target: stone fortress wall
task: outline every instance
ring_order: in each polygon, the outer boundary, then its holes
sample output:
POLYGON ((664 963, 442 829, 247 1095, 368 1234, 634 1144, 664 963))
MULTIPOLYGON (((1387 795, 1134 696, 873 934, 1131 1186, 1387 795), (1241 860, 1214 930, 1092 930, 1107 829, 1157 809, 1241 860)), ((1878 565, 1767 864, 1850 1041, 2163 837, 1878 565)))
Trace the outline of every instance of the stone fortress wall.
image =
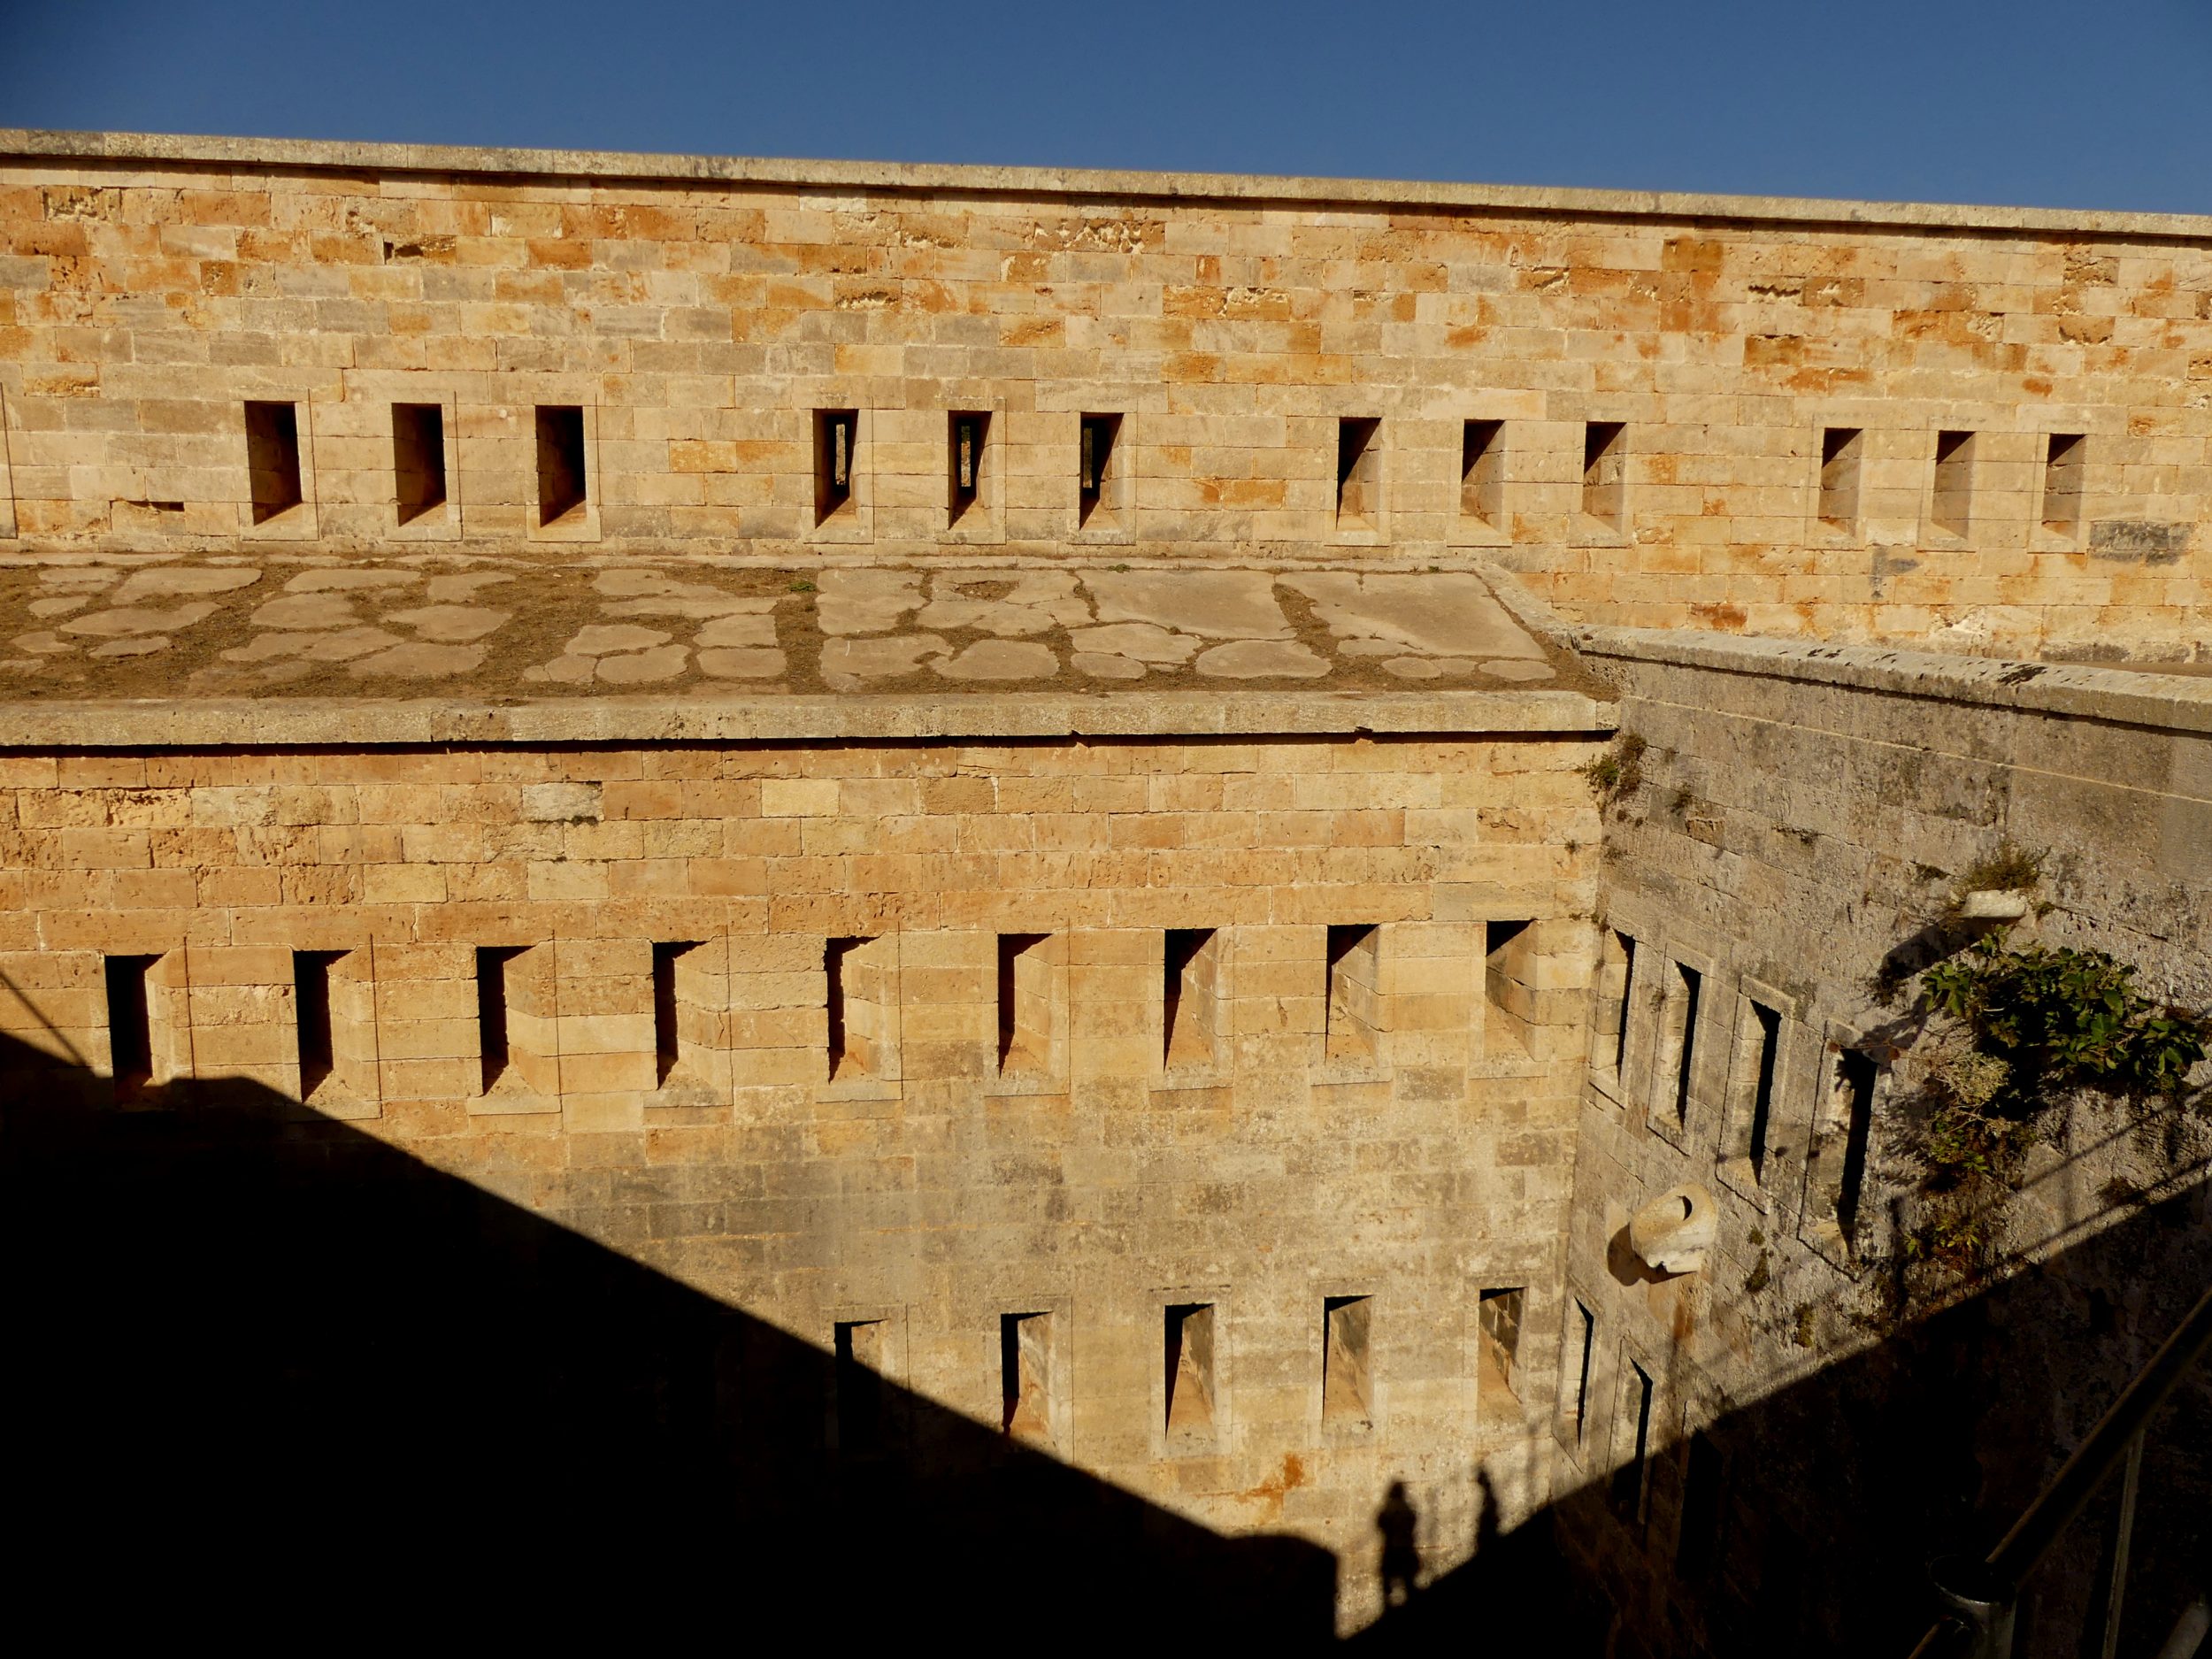
MULTIPOLYGON (((995 1426, 1008 1401, 1001 1322, 1020 1320, 1020 1436, 1220 1529, 1295 1531, 1344 1552, 1348 1613, 1370 1614, 1373 1506, 1391 1479, 1416 1484, 1440 1569, 1471 1547, 1478 1459, 1517 1513, 1541 1504, 1582 1023, 1583 942, 1596 868, 1596 811, 1578 774, 1594 733, 1448 738, 887 742, 257 747, 74 745, 0 759, 0 1032, 122 1082, 125 1109, 178 1110, 195 1079, 250 1078, 391 1143, 821 1346, 995 1426), (1163 1319, 1195 1306, 1210 1323, 1183 1408, 1164 1396, 1163 1319), (145 986, 142 1009, 117 997, 119 972, 145 986)), ((828 1449, 864 1432, 829 1412, 828 1449)))
MULTIPOLYGON (((1959 1289, 1913 1266, 1902 1232, 1918 1221, 1915 1089, 1940 1040, 1915 1005, 1910 973, 1986 932, 1952 913, 1968 872, 2008 843, 2041 860, 2034 906, 2007 942, 2101 949, 2138 968, 2146 994, 2190 1008, 2212 1007, 2212 692, 2200 680, 1597 629, 1583 636, 1587 661, 1617 686, 1642 779, 1609 807, 1593 1017, 1567 1261, 1563 1389, 1554 1420, 1567 1536, 1662 1652, 1730 1653, 1769 1646, 1908 1652, 1926 1624, 1923 1567, 1935 1555, 1999 1535, 2204 1290, 2212 1120, 2168 1102, 2081 1097, 2028 1157, 2023 1191, 1993 1231, 2044 1288, 2033 1315, 1998 1320, 1914 1363, 1887 1344, 1959 1289), (1624 1248, 1638 1210, 1689 1184, 1709 1198, 1718 1226, 1700 1271, 1650 1273, 1624 1248), (1832 1386, 1856 1409, 1793 1406, 1788 1394, 1832 1386), (2142 1233, 2107 1256, 2094 1241, 2122 1223, 2142 1233)), ((2205 1384, 2156 1435, 2146 1491, 2186 1514, 2212 1389, 2205 1384)), ((2129 1618, 2162 1633, 2181 1610, 2170 1560, 2145 1559, 2129 1618)), ((2050 1603, 2031 1652, 2069 1652, 2080 1608, 2050 1603)), ((2069 1540, 2077 1591, 2095 1566, 2102 1510, 2069 1540)), ((2147 1517, 2142 1550, 2166 1548, 2147 1517)))
MULTIPOLYGON (((0 763, 0 1033, 88 1070, 88 1110, 179 1110, 199 1084, 242 1077, 524 1205, 819 1346, 1223 1532, 1294 1532, 1336 1551, 1343 1625, 1372 1617, 1378 1500, 1409 1481, 1432 1571, 1550 1501, 1652 1652, 1726 1629, 1738 1603, 1830 1604, 1779 1574, 1803 1527, 1729 1522, 1727 1596, 1678 1563, 1711 1514, 1763 1514, 1778 1459, 1724 1423, 1858 1353, 1885 1224, 1895 1050, 1863 982, 1953 875, 2008 834, 2062 859, 2054 936, 2116 941, 2170 995, 2203 1000, 2203 698, 2188 680, 1852 649, 1849 640, 2048 657, 2201 657, 2212 469, 2212 228, 2200 220, 1548 192, 9 134, 0 149, 0 617, 19 624, 0 763), (1619 1259, 1625 1216, 1690 1179, 1718 1194, 1717 1267, 1649 1284, 1619 1259), (1607 811, 1581 772, 1621 726, 1648 742, 1646 782, 1607 811), (1752 1160, 1741 1095, 1760 1005, 1775 1018, 1768 1145, 1752 1160), (1834 1091, 1847 1052, 1874 1080, 1856 1156, 1834 1091)), ((2054 1214, 2078 1238, 2133 1213, 2075 1182, 2054 1214)), ((887 1431, 823 1402, 829 1463, 887 1431)))
POLYGON ((2212 231, 2197 219, 1279 180, 747 163, 12 134, 0 140, 0 381, 7 427, 0 514, 34 547, 194 547, 241 538, 316 546, 554 541, 772 557, 1106 555, 1509 565, 1568 615, 1592 622, 2092 655, 2189 656, 2204 633, 2212 467, 2212 231), (849 494, 825 498, 820 415, 848 415, 849 494), (1079 488, 1084 418, 1098 417, 1099 489, 1079 488), (948 454, 964 415, 977 472, 964 493, 948 454))

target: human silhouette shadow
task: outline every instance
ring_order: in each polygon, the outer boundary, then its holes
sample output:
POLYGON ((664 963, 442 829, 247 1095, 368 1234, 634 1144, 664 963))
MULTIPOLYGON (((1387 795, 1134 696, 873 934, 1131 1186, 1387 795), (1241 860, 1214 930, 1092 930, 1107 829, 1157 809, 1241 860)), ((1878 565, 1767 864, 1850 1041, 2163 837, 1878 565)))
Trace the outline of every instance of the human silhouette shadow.
POLYGON ((1377 1514, 1375 1522, 1380 1542, 1379 1574, 1384 1613, 1406 1606, 1418 1591, 1420 1563, 1417 1548, 1418 1515, 1403 1481, 1393 1481, 1377 1514))
POLYGON ((67 1621, 89 1639, 219 1630, 228 1639, 357 1643, 456 1638, 635 1641, 712 1631, 736 1643, 809 1639, 831 1647, 895 1640, 904 1628, 1048 1630, 1078 1619, 1098 1645, 1253 1634, 1296 1649, 1328 1642, 1334 1624, 1334 1557, 1297 1539, 1220 1536, 887 1381, 872 1398, 838 1400, 834 1356, 374 1139, 250 1084, 171 1087, 151 1110, 118 1110, 109 1085, 0 1037, 0 1240, 8 1363, 0 1370, 18 1619, 67 1621))

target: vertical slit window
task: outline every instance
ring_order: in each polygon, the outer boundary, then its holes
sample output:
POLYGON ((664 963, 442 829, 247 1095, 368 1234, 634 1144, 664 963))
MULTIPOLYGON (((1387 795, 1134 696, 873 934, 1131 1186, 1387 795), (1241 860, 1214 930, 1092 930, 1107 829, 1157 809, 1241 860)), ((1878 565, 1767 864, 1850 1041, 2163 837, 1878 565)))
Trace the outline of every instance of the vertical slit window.
POLYGON ((1524 1287, 1486 1289, 1480 1292, 1478 1307, 1478 1325, 1479 1348, 1479 1408, 1487 1416, 1510 1419, 1519 1415, 1517 1359, 1525 1302, 1524 1287))
POLYGON ((445 505, 448 496, 443 406, 434 403, 396 403, 391 406, 393 459, 397 522, 405 524, 445 505))
POLYGON ((1379 418, 1345 418, 1338 422, 1336 518, 1339 528, 1371 530, 1377 527, 1380 500, 1379 418))
POLYGON ((1626 446, 1624 423, 1592 421, 1585 426, 1582 505, 1585 513, 1615 529, 1620 528, 1624 505, 1624 464, 1626 446))
POLYGON ((1052 996, 1051 969, 1045 949, 1050 934, 1023 933, 998 935, 998 1056, 1002 1073, 1045 1070, 1050 1062, 1052 996))
POLYGON ((330 989, 331 970, 342 952, 295 951, 293 956, 296 1047, 299 1071, 299 1097, 303 1101, 311 1099, 334 1071, 335 1056, 330 989))
POLYGON ((1971 520, 1975 434, 1965 431, 1941 431, 1936 437, 1934 476, 1931 517, 1936 526, 1961 538, 1968 534, 1971 520))
POLYGON ((1463 517, 1493 528, 1503 528, 1503 472, 1504 448, 1502 420, 1471 419, 1463 422, 1460 510, 1463 517))
POLYGON ((1052 1315, 1048 1312, 1004 1314, 1001 1316, 1002 1427, 1009 1436, 1049 1446, 1053 1440, 1050 1402, 1050 1372, 1052 1315))
POLYGON ((1685 1466, 1676 1571, 1682 1578, 1701 1578, 1709 1571, 1717 1556, 1722 1511, 1724 1470, 1720 1452, 1708 1433, 1700 1432, 1691 1436, 1685 1466))
POLYGON ((509 1070, 512 1059, 509 1034, 510 989, 508 983, 509 966, 521 953, 521 948, 479 948, 476 952, 476 968, 481 1093, 489 1094, 509 1070))
POLYGON ((853 953, 867 941, 859 938, 847 937, 827 940, 825 951, 827 1063, 829 1078, 833 1081, 863 1070, 853 1047, 848 1016, 848 971, 853 953))
POLYGON ((1836 1077, 1837 1107, 1843 1141, 1834 1209, 1836 1223, 1847 1244, 1852 1243, 1855 1237, 1869 1150, 1872 1105, 1879 1070, 1872 1056, 1862 1050, 1846 1048, 1839 1053, 1836 1077))
POLYGON ((2081 518, 2086 455, 2086 439, 2084 434, 2048 434, 2044 464, 2042 521, 2047 530, 2070 536, 2078 531, 2081 518))
POLYGON ((1640 1525, 1646 1517, 1650 1421, 1653 1403, 1654 1386, 1648 1372, 1631 1360, 1625 1403, 1632 1425, 1632 1434, 1612 1479, 1612 1498, 1618 1511, 1631 1525, 1640 1525))
POLYGON ((110 1046, 110 1070, 116 1095, 126 1098, 147 1087, 152 1082, 152 1041, 148 979, 158 957, 148 956, 106 956, 104 963, 110 1046))
POLYGON ((1755 1002, 1750 1005, 1754 1015, 1757 1050, 1753 1096, 1745 1143, 1745 1153, 1755 1179, 1763 1179, 1780 1046, 1781 1018, 1779 1011, 1755 1002))
POLYGON ((1090 525, 1095 513, 1111 514, 1110 488, 1119 476, 1114 462, 1122 417, 1112 414, 1085 414, 1080 417, 1079 434, 1079 526, 1090 525))
POLYGON ((1325 1057, 1363 1058, 1374 1056, 1378 1012, 1378 926, 1373 925, 1329 926, 1325 937, 1325 1057))
POLYGON ((1819 518, 1837 529, 1854 530, 1859 520, 1863 434, 1861 429, 1829 428, 1823 430, 1819 485, 1819 518))
POLYGON ((588 491, 584 414, 580 405, 538 405, 535 411, 537 480, 540 525, 550 526, 588 503, 588 491))
POLYGON ((857 410, 824 410, 814 412, 815 523, 820 526, 848 508, 852 500, 856 457, 857 410))
POLYGON ((678 964, 685 955, 697 948, 697 941, 654 942, 651 963, 657 1083, 666 1087, 680 1063, 682 1052, 681 1012, 678 985, 678 964))
POLYGON ((1164 939, 1164 1063, 1168 1068, 1210 1064, 1216 1056, 1216 1000, 1218 989, 1218 956, 1215 929, 1170 929, 1164 939))
POLYGON ((1686 1122, 1693 1088, 1702 975, 1696 970, 1677 963, 1676 969, 1678 979, 1673 999, 1677 1064, 1672 1093, 1672 1116, 1678 1125, 1686 1122))
POLYGON ((1612 1044, 1612 1070, 1617 1079, 1624 1081, 1633 1003, 1634 974, 1636 961, 1636 941, 1627 933, 1616 932, 1613 935, 1618 950, 1619 994, 1617 1013, 1612 1044))
POLYGON ((1372 1299, 1366 1296, 1326 1297, 1324 1303, 1323 1416, 1325 1423, 1344 1427, 1366 1428, 1372 1425, 1371 1327, 1372 1299))
POLYGON ((1501 1050, 1526 1052, 1534 1013, 1532 980, 1534 976, 1532 924, 1532 920, 1491 920, 1486 924, 1484 987, 1486 1002, 1485 1037, 1496 1040, 1491 1046, 1501 1050))
POLYGON ((885 1322, 880 1319, 839 1322, 834 1326, 834 1366, 835 1416, 839 1453, 848 1455, 867 1455, 882 1449, 886 1397, 881 1369, 884 1362, 885 1322))
POLYGON ((1594 1350, 1594 1314, 1578 1300, 1573 1305, 1578 1317, 1572 1328, 1578 1341, 1578 1353, 1574 1367, 1571 1409, 1577 1445, 1583 1443, 1586 1425, 1589 1390, 1594 1350))
POLYGON ((244 404, 252 521, 259 525, 301 504, 303 499, 301 453, 296 405, 291 402, 248 402, 244 404))
POLYGON ((987 462, 990 417, 987 411, 954 411, 949 416, 948 442, 949 489, 949 524, 956 525, 982 498, 987 462))
POLYGON ((1165 1376, 1165 1429, 1170 1439, 1211 1439, 1215 1425, 1215 1309, 1212 1304, 1167 1305, 1164 1320, 1164 1358, 1165 1376))

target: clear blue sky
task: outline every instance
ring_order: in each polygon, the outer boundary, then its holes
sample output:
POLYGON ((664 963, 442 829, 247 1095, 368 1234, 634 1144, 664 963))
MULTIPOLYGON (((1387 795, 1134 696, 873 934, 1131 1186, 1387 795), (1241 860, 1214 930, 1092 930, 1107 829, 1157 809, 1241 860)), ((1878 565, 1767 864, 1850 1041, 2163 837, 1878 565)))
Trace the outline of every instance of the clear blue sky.
POLYGON ((2212 211, 2212 0, 1464 0, 1463 4, 1194 3, 810 0, 764 4, 647 0, 0 0, 0 125, 762 155, 1193 169, 2212 211))

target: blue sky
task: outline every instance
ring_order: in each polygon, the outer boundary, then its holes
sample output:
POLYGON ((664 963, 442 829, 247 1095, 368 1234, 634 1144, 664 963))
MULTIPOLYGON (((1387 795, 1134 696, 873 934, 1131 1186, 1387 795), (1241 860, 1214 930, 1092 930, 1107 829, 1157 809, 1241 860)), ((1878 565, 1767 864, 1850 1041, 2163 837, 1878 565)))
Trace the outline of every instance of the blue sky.
POLYGON ((1074 5, 949 0, 901 5, 852 0, 714 4, 679 0, 0 0, 0 125, 747 154, 1307 173, 2212 212, 2212 0, 1827 1, 1647 0, 1467 0, 1463 4, 1173 4, 1112 0, 1074 5))

